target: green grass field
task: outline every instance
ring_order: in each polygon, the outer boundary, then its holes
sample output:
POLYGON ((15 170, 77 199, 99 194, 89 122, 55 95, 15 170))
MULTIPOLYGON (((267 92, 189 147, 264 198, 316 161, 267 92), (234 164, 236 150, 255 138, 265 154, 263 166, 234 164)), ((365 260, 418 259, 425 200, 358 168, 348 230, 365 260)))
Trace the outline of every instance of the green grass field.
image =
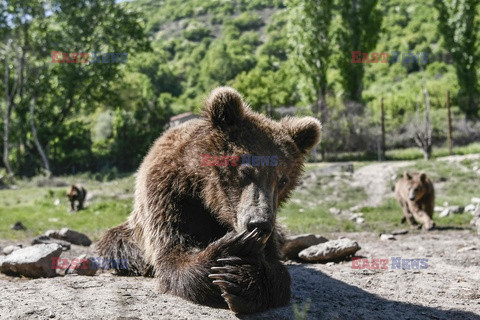
MULTIPOLYGON (((58 177, 47 183, 52 186, 38 186, 46 183, 41 177, 30 180, 17 181, 18 189, 0 190, 0 238, 21 239, 41 234, 47 230, 67 227, 86 233, 96 241, 107 228, 125 221, 131 211, 134 187, 134 175, 111 176, 107 178, 99 176, 81 175, 77 176, 58 177), (73 182, 80 182, 86 187, 91 196, 85 209, 77 213, 68 213, 67 185, 73 182), (10 225, 20 220, 27 228, 27 232, 10 230, 10 225), (59 183, 65 186, 58 187, 59 183)), ((361 187, 352 187, 352 178, 349 173, 322 175, 313 187, 295 192, 290 200, 278 213, 279 220, 293 233, 313 232, 317 233, 370 231, 375 232, 387 232, 393 229, 408 228, 400 223, 402 216, 401 209, 394 198, 386 197, 381 206, 361 208, 365 223, 358 224, 343 217, 335 216, 329 212, 329 208, 348 209, 362 202, 367 195, 361 187)), ((480 177, 472 169, 480 167, 480 160, 465 160, 458 162, 452 162, 436 160, 428 161, 412 161, 412 165, 397 171, 399 177, 405 169, 413 171, 425 170, 435 183, 437 197, 436 204, 441 206, 445 201, 451 205, 467 205, 472 197, 479 197, 478 188, 480 177)), ((433 215, 438 227, 468 227, 472 216, 468 213, 441 218, 433 215)), ((329 164, 306 164, 306 173, 329 164)), ((367 162, 354 163, 355 170, 370 163, 367 162)), ((394 180, 389 182, 389 188, 393 188, 394 180)))

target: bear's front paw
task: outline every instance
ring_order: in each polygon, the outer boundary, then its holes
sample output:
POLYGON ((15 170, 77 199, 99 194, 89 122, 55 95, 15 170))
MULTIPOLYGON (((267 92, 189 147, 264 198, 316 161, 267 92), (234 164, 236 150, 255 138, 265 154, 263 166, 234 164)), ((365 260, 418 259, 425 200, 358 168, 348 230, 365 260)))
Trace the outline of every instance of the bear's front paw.
POLYGON ((222 266, 211 268, 212 272, 208 277, 215 280, 212 282, 221 289, 222 295, 231 310, 236 313, 250 313, 262 310, 262 302, 266 287, 264 282, 265 276, 264 268, 262 262, 236 257, 230 257, 226 258, 216 259, 222 266))
POLYGON ((236 256, 239 257, 263 257, 263 252, 265 247, 265 243, 264 238, 256 227, 254 230, 250 232, 244 231, 240 233, 232 235, 225 239, 223 243, 223 247, 221 251, 220 257, 236 256))

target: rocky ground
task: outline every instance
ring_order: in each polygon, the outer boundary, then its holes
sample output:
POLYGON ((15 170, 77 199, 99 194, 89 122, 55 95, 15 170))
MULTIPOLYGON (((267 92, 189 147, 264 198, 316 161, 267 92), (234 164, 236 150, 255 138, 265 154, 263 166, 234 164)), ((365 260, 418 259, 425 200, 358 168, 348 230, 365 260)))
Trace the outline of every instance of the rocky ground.
MULTIPOLYGON (((419 258, 428 258, 428 269, 403 270, 393 269, 390 261, 387 270, 352 270, 352 261, 324 264, 308 264, 291 261, 286 262, 293 280, 293 297, 290 305, 260 314, 245 316, 236 316, 228 310, 210 308, 193 304, 173 296, 155 293, 155 281, 149 278, 129 277, 118 277, 106 272, 91 277, 71 275, 45 279, 26 279, 0 275, 0 319, 7 319, 173 319, 294 319, 424 319, 480 319, 480 238, 468 230, 438 230, 427 233, 417 231, 395 236, 397 240, 380 241, 377 235, 367 233, 330 235, 331 238, 344 235, 358 242, 363 248, 356 254, 369 259, 399 257, 410 259, 419 258)), ((72 245, 72 249, 63 253, 62 257, 73 258, 83 253, 93 254, 93 249, 72 245)), ((4 247, 12 241, 1 240, 0 246, 4 247)))
MULTIPOLYGON (((31 279, 12 277, 0 273, 0 319, 237 319, 456 319, 480 319, 480 237, 471 229, 466 230, 444 227, 430 232, 411 230, 406 234, 394 236, 395 240, 380 240, 379 235, 371 233, 346 233, 324 235, 330 239, 347 237, 357 242, 362 248, 355 254, 365 259, 388 259, 387 269, 353 269, 351 261, 324 264, 302 263, 298 261, 286 261, 292 278, 292 299, 288 306, 253 315, 237 316, 228 310, 211 308, 190 303, 174 296, 156 293, 154 279, 137 277, 118 277, 105 270, 92 277, 72 275, 43 279, 31 279), (404 259, 428 259, 428 269, 392 269, 392 256, 404 259)), ((368 197, 362 205, 378 205, 383 197, 391 192, 385 182, 392 178, 396 169, 405 166, 404 162, 384 164, 375 164, 362 167, 354 173, 354 182, 366 189, 368 197)), ((72 259, 82 254, 95 256, 94 248, 71 245, 71 249, 62 253, 62 258, 72 259)), ((19 242, 0 239, 0 249, 19 242)), ((25 246, 29 245, 32 238, 20 242, 25 246)), ((444 161, 460 161, 456 158, 449 157, 444 161)))

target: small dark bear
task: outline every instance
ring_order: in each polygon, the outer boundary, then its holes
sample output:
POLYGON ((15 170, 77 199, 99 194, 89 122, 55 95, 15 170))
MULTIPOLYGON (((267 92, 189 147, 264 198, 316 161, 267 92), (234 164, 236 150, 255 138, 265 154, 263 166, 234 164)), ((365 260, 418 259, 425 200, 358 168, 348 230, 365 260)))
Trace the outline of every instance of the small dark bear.
POLYGON ((129 270, 117 270, 122 274, 147 275, 152 268, 162 293, 170 293, 197 303, 217 307, 229 307, 234 313, 251 313, 289 304, 291 279, 287 269, 280 261, 280 232, 276 222, 277 209, 284 203, 297 183, 302 170, 305 153, 319 142, 321 127, 319 121, 312 117, 296 118, 285 118, 277 122, 251 110, 236 90, 226 87, 214 89, 204 104, 204 118, 192 120, 167 131, 155 142, 138 170, 133 211, 128 221, 108 231, 97 245, 100 255, 108 259, 129 259, 129 270), (278 166, 233 165, 211 166, 202 165, 203 154, 241 158, 242 155, 278 156, 278 166))
POLYGON ((412 227, 418 222, 423 225, 423 228, 427 230, 434 228, 435 224, 432 219, 434 210, 435 193, 432 181, 428 177, 425 173, 411 173, 405 172, 402 178, 396 183, 395 191, 397 199, 402 207, 404 214, 403 222, 406 220, 412 227))
POLYGON ((78 211, 83 209, 84 207, 84 202, 86 198, 87 193, 86 189, 83 186, 72 184, 67 194, 68 199, 69 197, 70 205, 70 211, 78 211), (79 202, 77 206, 75 206, 75 202, 79 202))

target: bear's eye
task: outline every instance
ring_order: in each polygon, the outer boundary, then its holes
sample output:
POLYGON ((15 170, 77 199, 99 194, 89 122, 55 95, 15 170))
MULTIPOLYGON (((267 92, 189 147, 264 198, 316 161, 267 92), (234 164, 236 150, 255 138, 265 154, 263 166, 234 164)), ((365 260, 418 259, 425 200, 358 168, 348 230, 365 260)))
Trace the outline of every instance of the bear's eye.
POLYGON ((285 187, 289 180, 286 176, 284 176, 279 180, 278 186, 281 190, 282 189, 285 187))
POLYGON ((250 181, 254 180, 255 176, 255 170, 252 166, 248 165, 242 165, 240 168, 240 173, 241 177, 245 180, 249 180, 250 181))

